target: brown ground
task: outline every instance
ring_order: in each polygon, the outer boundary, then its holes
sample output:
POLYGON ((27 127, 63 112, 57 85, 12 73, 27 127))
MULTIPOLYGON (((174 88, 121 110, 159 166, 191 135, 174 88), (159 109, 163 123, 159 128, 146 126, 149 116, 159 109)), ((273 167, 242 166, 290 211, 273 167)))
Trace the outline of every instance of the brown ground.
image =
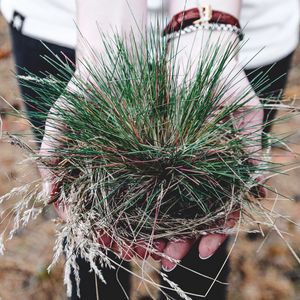
MULTIPOLYGON (((266 240, 255 234, 242 235, 238 240, 231 257, 232 269, 228 300, 295 300, 300 299, 300 266, 293 257, 283 241, 273 231, 266 240), (264 246, 258 252, 259 246, 265 240, 264 246)), ((65 299, 65 293, 62 281, 63 262, 48 275, 46 269, 51 260, 55 229, 55 224, 51 219, 54 212, 48 211, 25 229, 18 232, 16 238, 6 243, 7 250, 5 256, 0 258, 0 300, 54 300, 65 299)), ((0 142, 0 195, 4 194, 14 187, 37 178, 38 174, 35 167, 28 164, 20 163, 24 158, 22 152, 9 144, 3 138, 0 142)), ((17 108, 22 106, 14 77, 12 73, 13 65, 6 25, 0 16, 0 96, 4 98, 17 108)), ((282 214, 291 218, 295 223, 300 224, 300 170, 296 169, 286 175, 282 175, 272 179, 272 186, 295 201, 283 200, 278 201, 277 210, 282 214)), ((0 100, 1 126, 4 131, 29 133, 26 122, 8 115, 10 107, 0 100)), ((300 132, 299 128, 300 118, 298 117, 274 128, 276 133, 295 132, 294 136, 290 139, 290 145, 296 153, 300 153, 300 132)), ((295 224, 278 219, 277 223, 283 231, 290 233, 284 237, 289 240, 296 253, 300 254, 300 228, 295 224)), ((286 94, 290 97, 300 95, 300 88, 298 84, 300 77, 300 48, 295 57, 286 94)), ((281 150, 273 149, 274 161, 293 162, 297 160, 297 155, 287 153, 281 150)), ((137 299, 139 294, 143 294, 144 287, 140 287, 133 298, 137 299)))

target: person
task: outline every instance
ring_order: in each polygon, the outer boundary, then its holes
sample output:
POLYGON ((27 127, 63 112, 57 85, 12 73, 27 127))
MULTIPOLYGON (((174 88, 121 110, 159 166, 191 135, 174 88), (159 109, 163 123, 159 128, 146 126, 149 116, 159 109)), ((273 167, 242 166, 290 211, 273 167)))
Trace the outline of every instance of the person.
MULTIPOLYGON (((2 0, 1 7, 3 13, 10 25, 14 52, 18 74, 24 74, 24 68, 42 76, 42 72, 56 73, 40 56, 49 54, 47 49, 41 44, 39 40, 43 41, 49 49, 63 59, 67 56, 75 63, 76 31, 76 23, 83 35, 97 51, 101 51, 101 44, 97 43, 99 37, 96 20, 103 31, 109 33, 112 25, 121 31, 134 27, 136 23, 143 24, 147 13, 146 2, 142 0, 116 1, 112 4, 98 0, 77 0, 77 8, 74 1, 42 0, 2 0), (74 23, 75 10, 78 17, 74 23), (132 18, 132 12, 136 18, 132 18)), ((254 82, 258 73, 268 73, 271 83, 265 91, 262 97, 270 95, 277 96, 281 94, 286 82, 287 74, 293 52, 298 42, 299 15, 298 0, 289 0, 288 4, 277 0, 233 0, 229 2, 220 0, 201 1, 211 4, 214 9, 224 11, 241 19, 248 42, 242 47, 240 54, 241 63, 249 61, 245 67, 245 71, 250 81, 254 82), (265 50, 260 51, 263 46, 265 50)), ((214 278, 227 255, 224 235, 210 235, 202 238, 200 242, 188 241, 174 243, 169 241, 164 247, 164 251, 167 255, 182 260, 182 264, 214 278), (197 259, 200 253, 202 260, 197 259)), ((195 277, 199 284, 194 284, 192 275, 164 258, 162 264, 165 270, 171 271, 168 276, 179 284, 182 288, 199 294, 204 294, 211 282, 202 277, 195 277)), ((94 277, 86 263, 79 258, 80 270, 82 299, 96 299, 96 290, 94 277)), ((108 271, 106 275, 111 286, 103 286, 99 282, 100 294, 103 299, 125 299, 122 288, 117 289, 113 274, 108 271)), ((200 6, 198 1, 170 1, 168 7, 168 15, 172 16, 182 10, 200 6)), ((216 283, 206 299, 225 299, 225 286, 216 283)), ((76 49, 77 63, 75 72, 80 70, 79 58, 89 56, 79 44, 76 49)), ((123 286, 128 291, 130 287, 128 275, 122 271, 119 275, 123 286)), ((265 111, 264 118, 266 124, 274 115, 274 111, 265 111)), ((227 263, 219 280, 226 281, 229 267, 227 263)), ((40 128, 44 126, 40 120, 32 119, 33 124, 40 128)), ((21 86, 22 95, 27 95, 33 92, 21 86)), ((26 102, 27 110, 34 110, 32 103, 26 102)), ((170 297, 177 299, 177 295, 168 292, 170 297)), ((193 32, 186 40, 193 40, 193 32)), ((244 81, 244 87, 249 85, 249 81, 244 81)), ((74 292, 71 299, 77 299, 74 292)), ((161 300, 165 296, 161 294, 161 300)), ((266 132, 271 129, 265 128, 266 132)))

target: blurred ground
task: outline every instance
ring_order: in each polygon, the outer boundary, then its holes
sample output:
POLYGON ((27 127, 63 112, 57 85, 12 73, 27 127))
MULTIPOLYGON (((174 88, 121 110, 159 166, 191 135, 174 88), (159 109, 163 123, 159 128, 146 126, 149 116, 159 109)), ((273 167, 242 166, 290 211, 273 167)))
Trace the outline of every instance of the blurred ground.
MULTIPOLYGON (((300 299, 300 266, 291 254, 284 241, 273 230, 266 239, 256 234, 241 235, 235 245, 231 259, 232 271, 230 281, 228 300, 295 300, 300 299), (263 241, 263 246, 259 248, 263 241)), ((7 250, 5 256, 0 258, 0 300, 7 300, 52 300, 65 299, 62 274, 63 268, 63 261, 58 265, 52 273, 48 274, 46 269, 50 262, 54 243, 55 225, 52 220, 53 212, 46 212, 27 228, 18 232, 16 238, 6 243, 7 250)), ((280 229, 289 233, 284 235, 285 239, 289 241, 296 253, 300 256, 300 186, 299 182, 300 170, 296 169, 272 179, 272 185, 278 192, 289 197, 295 201, 293 201, 280 197, 276 203, 276 210, 285 216, 289 217, 294 223, 279 219, 277 223, 280 229)), ((25 157, 20 150, 1 139, 0 144, 0 195, 4 194, 14 187, 31 181, 38 176, 36 168, 32 165, 21 163, 25 157)), ((22 105, 15 80, 12 72, 13 64, 7 28, 0 16, 0 96, 4 98, 16 109, 22 109, 22 105)), ((14 118, 8 114, 13 109, 0 100, 1 127, 4 132, 30 133, 26 121, 14 118)), ((296 117, 274 128, 275 133, 294 132, 289 145, 296 153, 300 153, 300 118, 296 117)), ((300 96, 300 48, 295 55, 286 95, 292 98, 300 96)), ((290 163, 297 161, 298 156, 277 148, 272 150, 274 161, 290 163)), ((134 293, 137 300, 144 292, 142 287, 134 293)), ((8 222, 1 217, 1 228, 8 222)), ((267 196, 272 199, 272 194, 267 196)), ((135 287, 139 287, 137 281, 135 287)), ((268 205, 272 206, 273 202, 268 205)))

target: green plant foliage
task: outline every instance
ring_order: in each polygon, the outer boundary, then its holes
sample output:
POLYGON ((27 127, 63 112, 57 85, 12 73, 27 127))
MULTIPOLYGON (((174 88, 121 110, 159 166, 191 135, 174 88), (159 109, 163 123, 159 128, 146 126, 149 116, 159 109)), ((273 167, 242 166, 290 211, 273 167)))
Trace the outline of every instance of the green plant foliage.
POLYGON ((73 89, 65 89, 66 80, 74 73, 69 63, 47 58, 48 62, 57 68, 57 75, 40 79, 31 74, 26 78, 21 78, 22 84, 33 89, 39 96, 39 100, 29 99, 40 108, 34 117, 44 120, 48 119, 49 124, 60 130, 60 134, 50 138, 61 146, 51 149, 57 163, 48 162, 48 157, 40 157, 41 161, 51 169, 58 184, 58 195, 56 201, 65 203, 81 218, 86 218, 92 210, 107 229, 114 225, 119 235, 128 238, 179 236, 183 234, 195 234, 209 229, 221 230, 222 219, 233 210, 242 209, 254 197, 250 195, 259 185, 255 175, 266 170, 266 164, 251 162, 261 157, 261 124, 255 124, 250 134, 245 134, 244 128, 238 128, 238 122, 257 107, 243 108, 251 99, 251 89, 239 93, 231 103, 224 103, 224 97, 230 85, 229 81, 220 84, 223 71, 233 58, 238 47, 237 42, 228 43, 225 51, 218 43, 207 47, 200 55, 195 74, 191 80, 187 73, 179 79, 176 46, 158 36, 154 29, 140 43, 132 33, 126 40, 117 35, 111 39, 102 37, 107 50, 101 55, 94 55, 94 62, 81 61, 89 75, 89 80, 83 80, 78 74, 73 76, 73 89), (55 103, 50 114, 46 113, 58 97, 63 100, 55 103))

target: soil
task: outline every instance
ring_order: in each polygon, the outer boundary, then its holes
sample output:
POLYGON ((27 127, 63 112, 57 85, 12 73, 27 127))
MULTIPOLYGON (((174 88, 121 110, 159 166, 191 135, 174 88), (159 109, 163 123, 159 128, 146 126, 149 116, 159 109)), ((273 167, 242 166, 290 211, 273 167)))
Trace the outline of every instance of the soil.
MULTIPOLYGON (((299 183, 300 169, 295 168, 295 163, 299 162, 300 144, 300 117, 295 117, 274 127, 273 131, 275 135, 293 132, 288 145, 294 152, 286 152, 280 144, 272 149, 273 160, 277 162, 288 163, 291 170, 270 180, 269 184, 280 194, 287 196, 278 198, 274 202, 274 195, 269 193, 265 204, 286 218, 278 218, 275 223, 283 233, 283 240, 275 230, 269 232, 265 231, 265 237, 256 233, 240 235, 235 243, 233 237, 231 243, 234 247, 233 252, 230 258, 232 271, 230 278, 228 300, 300 300, 300 265, 296 260, 289 249, 287 241, 294 250, 296 254, 300 255, 300 187, 299 183)), ((56 268, 48 275, 47 268, 51 261, 55 235, 55 213, 49 209, 26 228, 17 232, 17 236, 12 240, 7 242, 5 256, 0 257, 0 300, 51 300, 66 299, 63 283, 63 261, 60 261, 56 268)), ((23 106, 13 73, 14 67, 7 27, 0 15, 0 124, 2 132, 25 133, 30 144, 32 139, 27 121, 10 115, 13 109, 23 110, 23 106)), ((6 193, 14 187, 30 182, 39 176, 35 166, 24 162, 25 156, 23 152, 14 146, 10 145, 4 134, 0 140, 0 196, 6 193)), ((300 95, 300 47, 295 54, 285 97, 295 100, 295 105, 300 104, 297 99, 300 95)), ((132 299, 140 299, 147 294, 147 288, 134 279, 134 284, 136 288, 132 299)), ((1 228, 7 224, 7 220, 1 215, 1 228)), ((12 203, 19 199, 11 199, 12 203)), ((2 211, 7 207, 3 206, 2 211)))

